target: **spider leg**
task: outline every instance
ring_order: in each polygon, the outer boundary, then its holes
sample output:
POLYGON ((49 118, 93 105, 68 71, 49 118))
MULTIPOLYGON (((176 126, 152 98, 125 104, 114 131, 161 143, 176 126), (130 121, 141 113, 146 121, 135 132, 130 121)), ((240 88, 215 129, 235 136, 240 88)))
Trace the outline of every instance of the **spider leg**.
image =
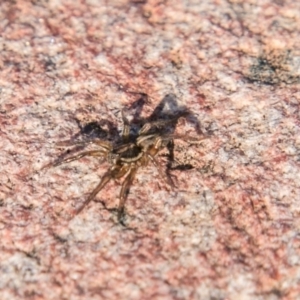
POLYGON ((157 169, 159 173, 159 174, 167 185, 171 187, 173 190, 174 186, 174 182, 173 182, 169 173, 168 174, 167 172, 165 177, 165 172, 163 172, 160 166, 158 161, 151 155, 149 154, 147 155, 151 161, 157 169))
POLYGON ((116 147, 112 150, 114 150, 114 153, 121 154, 125 152, 130 149, 132 149, 137 146, 133 143, 126 143, 126 144, 116 147))
POLYGON ((200 142, 209 138, 205 136, 200 138, 195 136, 183 135, 173 134, 175 135, 171 135, 168 137, 166 137, 166 140, 171 139, 176 139, 184 141, 188 143, 193 144, 202 143, 200 142))
POLYGON ((131 185, 133 181, 137 171, 137 167, 135 166, 133 166, 130 170, 125 179, 122 185, 122 187, 120 193, 120 197, 118 209, 118 219, 120 222, 124 214, 124 208, 125 202, 129 193, 129 190, 131 185))
MULTIPOLYGON (((170 135, 167 139, 161 138, 161 140, 160 141, 158 137, 156 143, 160 148, 161 146, 163 141, 168 142, 167 147, 167 148, 169 152, 169 160, 165 173, 161 171, 158 163, 156 162, 157 167, 161 176, 163 176, 165 182, 173 189, 175 185, 172 179, 172 176, 169 171, 172 164, 175 160, 174 153, 174 141, 173 137, 175 136, 170 135), (163 175, 164 173, 165 175, 165 176, 163 175)), ((154 160, 156 159, 153 156, 154 160)))
POLYGON ((122 109, 122 116, 123 126, 122 137, 124 142, 127 142, 129 138, 130 128, 129 122, 128 121, 125 115, 124 109, 122 109))
POLYGON ((107 151, 111 151, 112 150, 112 146, 110 142, 106 141, 96 140, 91 141, 92 144, 96 144, 96 145, 101 147, 107 151))
POLYGON ((105 186, 110 180, 114 178, 118 178, 124 176, 128 171, 128 167, 127 165, 119 166, 117 165, 112 168, 104 174, 100 182, 99 183, 89 196, 84 202, 75 212, 75 214, 79 214, 84 208, 87 205, 92 201, 95 197, 105 186))
POLYGON ((74 156, 69 157, 61 160, 62 159, 59 159, 56 161, 52 163, 50 163, 43 167, 42 169, 50 168, 51 167, 55 167, 60 165, 64 163, 68 163, 79 159, 86 156, 102 156, 106 154, 106 152, 101 150, 91 150, 93 151, 88 151, 82 152, 74 156))
POLYGON ((169 152, 169 158, 170 162, 174 161, 174 141, 172 138, 172 141, 171 139, 167 145, 167 148, 169 152))
POLYGON ((175 160, 174 149, 174 139, 172 139, 168 142, 167 147, 167 148, 169 152, 168 162, 166 168, 166 175, 169 180, 173 182, 170 172, 171 167, 173 164, 175 160))
POLYGON ((65 147, 76 146, 80 146, 84 147, 90 144, 95 144, 105 149, 106 150, 111 150, 112 146, 111 146, 110 142, 101 140, 93 139, 87 139, 83 141, 77 141, 67 140, 58 142, 54 145, 57 147, 65 147))

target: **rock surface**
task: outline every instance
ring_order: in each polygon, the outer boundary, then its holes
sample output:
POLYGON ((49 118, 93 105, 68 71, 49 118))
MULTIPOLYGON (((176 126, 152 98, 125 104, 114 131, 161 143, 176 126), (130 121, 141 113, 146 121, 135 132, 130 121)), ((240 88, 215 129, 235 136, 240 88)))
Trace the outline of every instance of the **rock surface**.
MULTIPOLYGON (((300 168, 299 157, 300 137, 299 92, 300 66, 300 1, 211 1, 147 1, 45 0, 24 1, 0 1, 0 233, 1 239, 0 262, 0 299, 269 299, 300 299, 300 168), (191 111, 191 117, 179 122, 175 133, 206 138, 193 146, 179 140, 175 145, 175 156, 180 161, 192 165, 194 169, 170 171, 177 185, 174 191, 167 190, 154 165, 140 169, 127 199, 125 227, 117 222, 115 210, 122 180, 110 183, 82 213, 70 220, 69 216, 74 206, 82 202, 98 182, 109 165, 96 158, 85 158, 62 166, 41 171, 42 167, 57 158, 64 149, 56 144, 81 134, 78 124, 83 126, 92 122, 113 123, 115 136, 122 130, 121 109, 138 103, 142 95, 148 95, 148 100, 139 113, 145 119, 167 98, 170 112, 184 106, 191 111)), ((161 164, 165 166, 165 157, 160 157, 161 164)))

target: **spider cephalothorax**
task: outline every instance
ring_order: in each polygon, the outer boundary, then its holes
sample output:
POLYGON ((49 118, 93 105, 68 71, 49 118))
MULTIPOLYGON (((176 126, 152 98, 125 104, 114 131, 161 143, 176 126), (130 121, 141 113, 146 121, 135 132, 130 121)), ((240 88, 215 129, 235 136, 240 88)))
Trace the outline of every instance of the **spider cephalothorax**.
POLYGON ((96 195, 100 192, 111 179, 116 179, 124 177, 121 189, 118 210, 118 220, 120 221, 124 213, 124 205, 131 185, 139 168, 146 166, 151 162, 159 171, 165 182, 169 185, 173 184, 170 176, 162 171, 156 157, 160 151, 167 147, 172 146, 174 139, 183 138, 166 131, 165 129, 172 124, 177 123, 180 116, 174 116, 171 118, 161 119, 157 121, 150 121, 142 124, 136 134, 130 134, 130 125, 122 110, 123 128, 121 139, 115 143, 100 139, 93 139, 88 143, 92 143, 99 149, 87 151, 84 151, 72 156, 67 157, 63 156, 47 166, 56 166, 76 160, 86 156, 101 157, 108 161, 111 165, 101 179, 99 183, 84 202, 75 212, 75 215, 82 211, 87 204, 94 199, 96 195))

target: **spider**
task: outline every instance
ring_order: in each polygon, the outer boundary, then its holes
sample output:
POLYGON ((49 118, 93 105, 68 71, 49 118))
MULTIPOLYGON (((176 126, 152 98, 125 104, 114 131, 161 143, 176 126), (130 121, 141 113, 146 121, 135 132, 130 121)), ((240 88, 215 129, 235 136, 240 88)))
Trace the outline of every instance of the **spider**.
POLYGON ((170 153, 169 158, 174 159, 171 153, 173 148, 174 139, 181 139, 186 140, 186 137, 168 133, 163 129, 172 124, 176 124, 180 116, 174 116, 169 118, 146 122, 142 125, 136 134, 131 134, 131 127, 123 109, 122 112, 123 129, 120 142, 115 144, 109 141, 96 139, 92 139, 91 143, 97 146, 97 150, 84 151, 72 156, 65 158, 60 158, 45 167, 55 167, 65 163, 71 162, 87 156, 100 157, 110 163, 110 168, 106 171, 98 184, 79 208, 75 210, 74 215, 79 214, 96 196, 106 185, 110 180, 124 177, 119 197, 118 214, 118 221, 122 223, 125 202, 136 174, 139 168, 147 166, 150 162, 156 167, 166 184, 173 187, 173 183, 168 173, 164 174, 156 157, 163 149, 168 148, 170 153))

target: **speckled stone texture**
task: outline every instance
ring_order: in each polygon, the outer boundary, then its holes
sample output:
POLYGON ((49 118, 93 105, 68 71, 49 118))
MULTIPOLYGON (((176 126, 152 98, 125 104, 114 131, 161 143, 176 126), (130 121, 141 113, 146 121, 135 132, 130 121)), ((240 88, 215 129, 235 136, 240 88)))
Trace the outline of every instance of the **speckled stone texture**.
MULTIPOLYGON (((135 0, 55 0, 9 1, 1 0, 0 5, 0 251, 0 299, 146 299, 256 299, 261 300, 300 299, 300 170, 299 155, 300 139, 299 92, 300 72, 300 1, 183 0, 179 1, 135 0), (146 118, 168 97, 172 100, 168 110, 186 106, 194 117, 179 121, 175 133, 199 137, 199 143, 191 144, 181 141, 175 142, 175 155, 178 160, 192 165, 194 169, 169 171, 177 185, 173 191, 167 189, 153 164, 139 170, 127 200, 125 226, 118 224, 115 210, 122 180, 113 181, 77 216, 70 220, 71 210, 84 201, 110 165, 95 158, 86 158, 45 171, 40 169, 58 157, 66 149, 58 146, 58 142, 80 136, 80 127, 91 122, 109 122, 120 131, 122 127, 121 109, 135 104, 144 93, 149 98, 139 113, 146 118)), ((167 157, 158 157, 163 167, 167 157)))

